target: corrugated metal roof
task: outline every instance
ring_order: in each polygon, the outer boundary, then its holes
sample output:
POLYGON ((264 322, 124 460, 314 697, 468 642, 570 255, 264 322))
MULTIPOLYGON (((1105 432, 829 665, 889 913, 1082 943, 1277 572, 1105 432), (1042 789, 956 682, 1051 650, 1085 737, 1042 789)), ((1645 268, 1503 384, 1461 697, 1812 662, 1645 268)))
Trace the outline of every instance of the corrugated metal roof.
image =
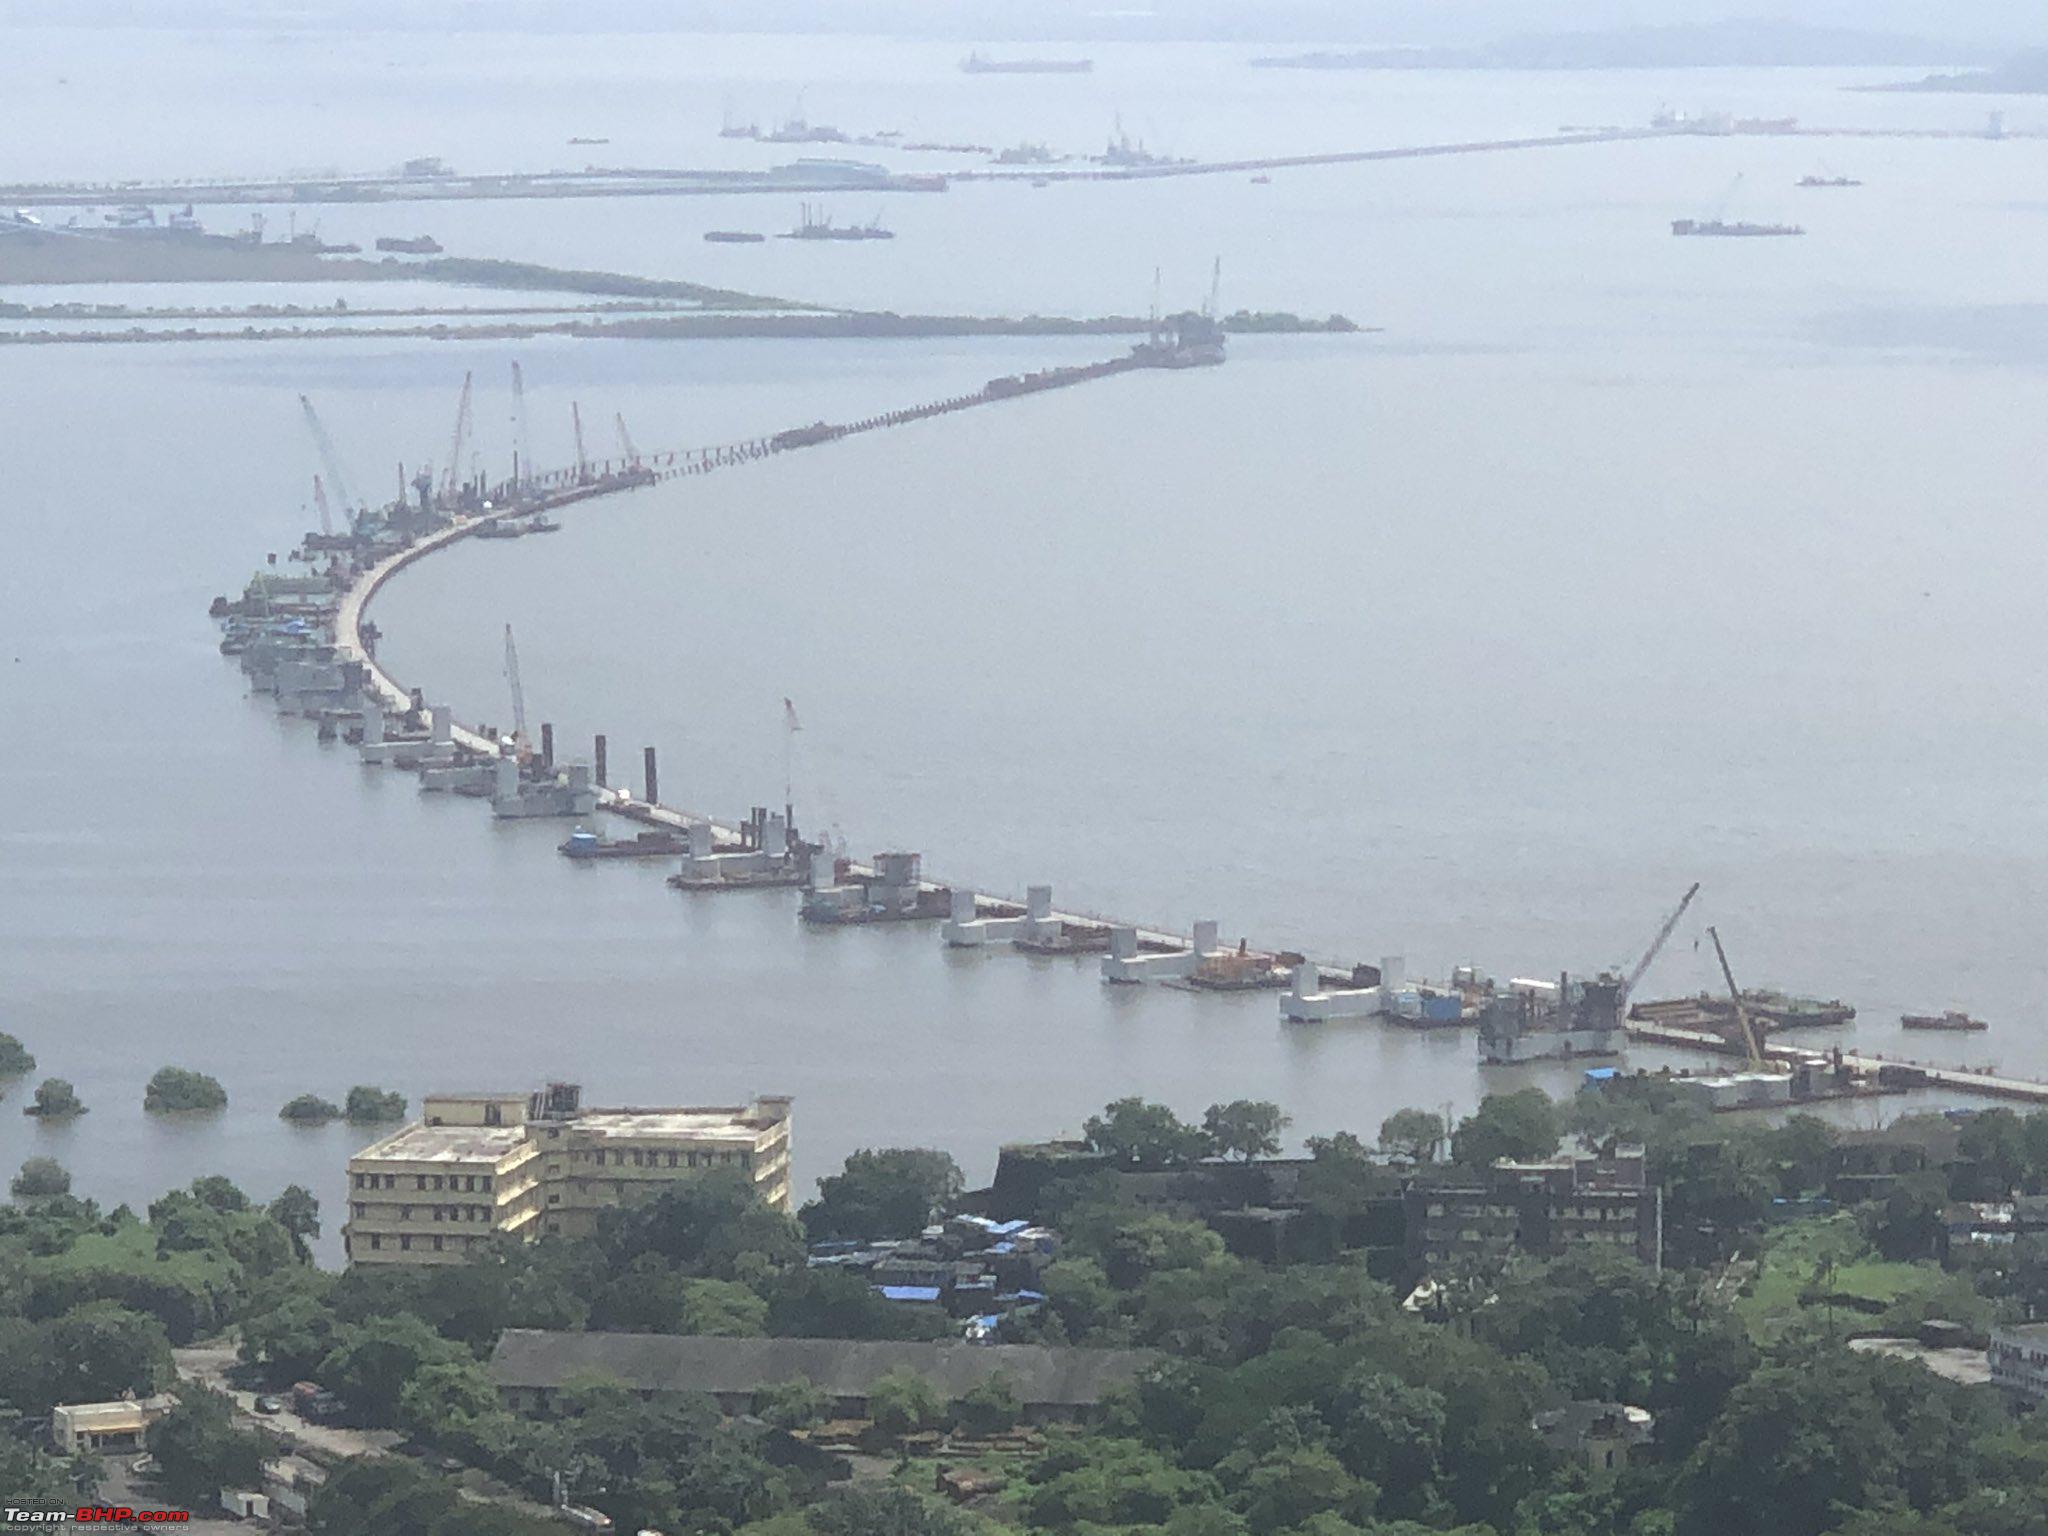
POLYGON ((488 1368, 500 1388, 556 1389, 580 1377, 603 1376, 638 1391, 741 1395, 802 1377, 836 1398, 865 1398, 875 1381, 893 1371, 909 1371, 928 1379, 943 1396, 955 1399, 998 1374, 1006 1376, 1023 1405, 1078 1408, 1096 1405, 1109 1389, 1133 1381, 1160 1358, 1152 1351, 1090 1349, 1035 1345, 984 1345, 961 1342, 891 1342, 824 1339, 754 1339, 512 1329, 502 1333, 488 1368))

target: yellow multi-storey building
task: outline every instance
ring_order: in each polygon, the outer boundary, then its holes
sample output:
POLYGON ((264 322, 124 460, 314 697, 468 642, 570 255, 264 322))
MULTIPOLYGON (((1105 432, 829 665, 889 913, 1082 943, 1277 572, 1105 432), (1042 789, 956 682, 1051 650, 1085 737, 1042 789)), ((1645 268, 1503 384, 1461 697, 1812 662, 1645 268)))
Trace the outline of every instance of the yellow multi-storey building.
POLYGON ((421 1119, 360 1151, 348 1161, 349 1215, 343 1229, 345 1251, 353 1264, 453 1264, 501 1232, 528 1240, 548 1233, 582 1237, 594 1231, 598 1211, 715 1168, 749 1176, 765 1204, 788 1212, 791 1100, 767 1095, 744 1106, 584 1109, 577 1086, 556 1083, 536 1093, 429 1096, 421 1119))

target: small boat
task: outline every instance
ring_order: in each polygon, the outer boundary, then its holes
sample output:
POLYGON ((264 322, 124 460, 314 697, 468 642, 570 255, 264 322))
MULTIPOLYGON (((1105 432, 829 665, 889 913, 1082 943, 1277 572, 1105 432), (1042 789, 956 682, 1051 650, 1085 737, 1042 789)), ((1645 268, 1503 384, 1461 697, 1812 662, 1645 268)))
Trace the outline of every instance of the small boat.
POLYGON ((765 241, 766 237, 763 233, 749 231, 714 230, 705 232, 702 239, 711 243, 760 243, 765 241))
POLYGON ((1860 180, 1846 176, 1810 174, 1801 178, 1796 184, 1799 188, 1813 189, 1818 188, 1854 188, 1864 185, 1860 180))
POLYGON ((568 143, 573 146, 607 145, 612 141, 607 137, 593 137, 577 136, 569 138, 568 143))
POLYGON ((548 518, 543 514, 537 514, 526 523, 523 531, 530 534, 545 534, 561 531, 561 524, 548 518))
POLYGON ((1250 180, 1252 185, 1270 185, 1272 178, 1268 175, 1262 173, 1253 176, 1250 180))
POLYGON ((1987 1023, 1959 1010, 1948 1010, 1939 1015, 1901 1015, 1902 1027, 1911 1030, 1958 1032, 1974 1032, 1988 1029, 1987 1023))

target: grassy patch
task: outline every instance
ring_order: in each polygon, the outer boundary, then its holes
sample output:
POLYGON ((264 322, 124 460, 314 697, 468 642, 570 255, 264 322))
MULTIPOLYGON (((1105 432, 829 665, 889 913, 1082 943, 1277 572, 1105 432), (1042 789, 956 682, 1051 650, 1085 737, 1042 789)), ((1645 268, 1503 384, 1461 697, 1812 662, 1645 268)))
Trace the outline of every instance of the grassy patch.
POLYGON ((1735 1308, 1752 1336, 1761 1342, 1774 1338, 1805 1311, 1834 1307, 1847 1311, 1850 1321, 1865 1313, 1873 1317, 1902 1300, 1939 1289, 1944 1277, 1938 1266, 1884 1260, 1870 1251, 1852 1217, 1838 1215, 1790 1225, 1769 1240, 1754 1280, 1735 1308))

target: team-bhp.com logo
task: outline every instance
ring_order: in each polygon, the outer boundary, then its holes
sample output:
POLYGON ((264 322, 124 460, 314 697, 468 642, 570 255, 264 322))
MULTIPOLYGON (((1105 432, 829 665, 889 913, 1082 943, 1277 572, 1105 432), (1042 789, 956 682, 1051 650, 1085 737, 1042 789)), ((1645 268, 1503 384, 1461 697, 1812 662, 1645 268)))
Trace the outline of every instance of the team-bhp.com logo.
POLYGON ((0 1510, 0 1517, 7 1524, 112 1523, 181 1523, 191 1521, 190 1511, 136 1509, 125 1506, 80 1506, 73 1509, 29 1509, 9 1505, 0 1510))

